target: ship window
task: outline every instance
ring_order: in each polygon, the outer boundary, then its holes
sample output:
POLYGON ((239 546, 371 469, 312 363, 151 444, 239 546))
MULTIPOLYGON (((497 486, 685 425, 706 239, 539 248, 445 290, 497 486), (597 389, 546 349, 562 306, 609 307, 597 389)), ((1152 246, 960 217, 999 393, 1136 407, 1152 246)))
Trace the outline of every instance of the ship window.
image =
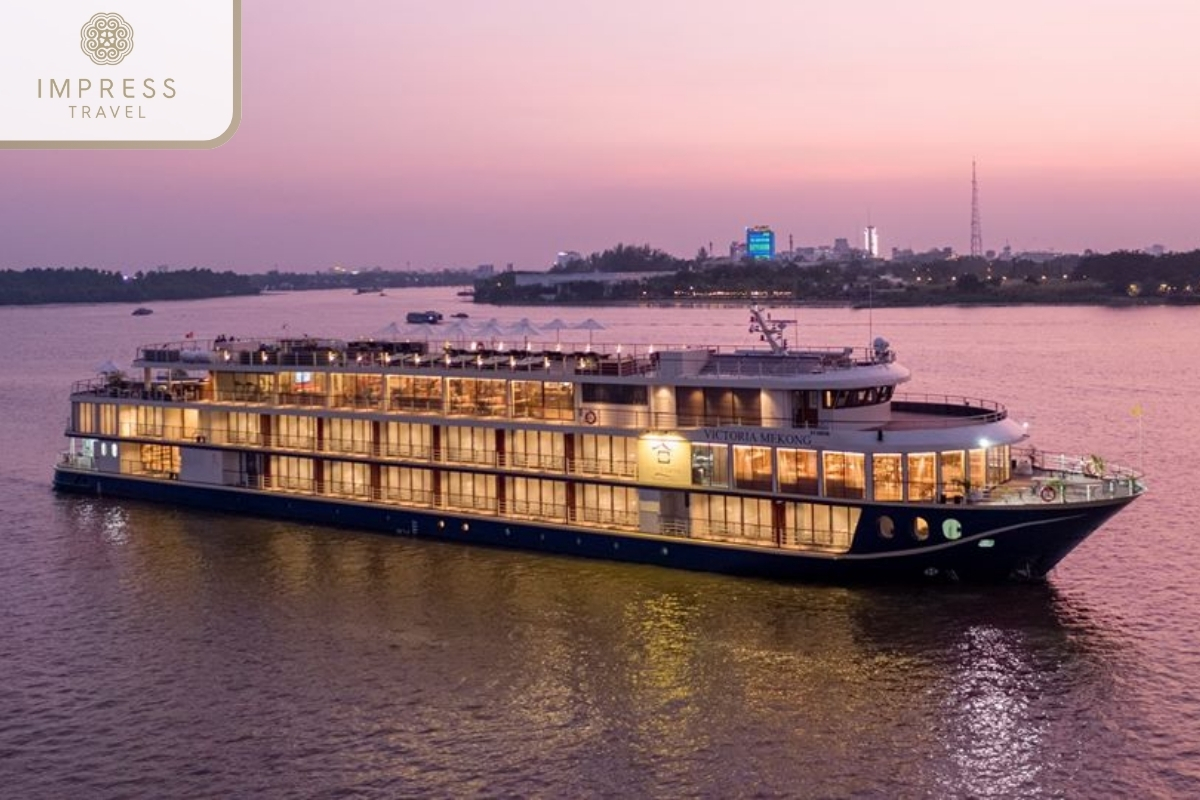
POLYGON ((891 399, 895 387, 889 386, 845 390, 826 390, 821 393, 821 402, 824 409, 831 409, 850 408, 876 405, 887 402, 891 399))
POLYGON ((141 444, 140 449, 141 470, 144 474, 163 475, 168 476, 177 475, 180 469, 180 461, 181 453, 180 448, 153 444, 141 444))
POLYGON ((908 455, 907 459, 908 467, 908 500, 916 502, 927 502, 934 500, 936 483, 935 476, 935 453, 917 453, 908 455))
POLYGON ((505 416, 507 412, 506 389, 506 382, 502 380, 495 380, 464 378, 450 378, 448 394, 449 402, 449 413, 476 416, 505 416))
POLYGON ((385 501, 424 505, 430 505, 432 501, 432 472, 426 469, 399 467, 385 467, 382 472, 382 489, 385 501))
POLYGON ((88 403, 78 403, 75 408, 75 431, 81 433, 96 433, 95 414, 96 404, 88 403))
POLYGON ((636 477, 637 471, 637 438, 631 437, 586 434, 579 437, 579 444, 571 471, 582 474, 636 477))
POLYGON ((712 494, 697 494, 692 496, 689 506, 689 520, 691 533, 694 537, 723 540, 745 541, 774 544, 775 538, 772 523, 772 500, 712 494))
POLYGON ((316 418, 287 415, 283 415, 275 418, 274 435, 276 446, 291 449, 303 449, 310 450, 315 447, 316 437, 316 418))
POLYGON ((986 450, 982 449, 973 449, 968 452, 969 480, 973 486, 981 488, 985 486, 987 478, 986 463, 986 450))
MULTIPOLYGON (((353 408, 374 408, 378 406, 382 392, 382 379, 380 375, 362 374, 345 374, 337 373, 329 376, 329 393, 332 405, 353 408)), ((313 374, 311 373, 296 373, 297 376, 313 374)))
POLYGON ((880 536, 885 539, 890 539, 894 537, 895 525, 891 517, 884 515, 879 518, 878 523, 880 536))
POLYGON ((873 480, 873 495, 875 500, 892 501, 903 500, 902 459, 901 454, 875 454, 872 458, 873 480))
MULTIPOLYGON (((279 403, 293 405, 324 405, 324 399, 327 394, 326 387, 330 377, 325 374, 308 371, 280 372, 279 377, 279 403)), ((235 394, 241 397, 253 396, 260 387, 252 386, 243 383, 239 385, 235 384, 235 394)))
POLYGON ((329 473, 330 479, 327 493, 363 499, 369 498, 371 494, 370 473, 369 464, 333 461, 329 462, 329 473))
POLYGON ((810 503, 785 503, 785 509, 782 545, 786 547, 831 549, 842 552, 849 550, 861 515, 861 509, 850 506, 833 506, 810 503))
POLYGON ((271 474, 270 482, 266 488, 276 488, 289 491, 313 492, 313 461, 309 458, 289 456, 270 456, 271 474))
POLYGON ((118 419, 117 406, 110 404, 102 404, 99 406, 100 420, 99 433, 103 435, 114 436, 118 436, 118 419))
POLYGON ((965 452, 957 449, 957 451, 946 451, 939 454, 940 466, 941 496, 945 498, 961 498, 965 493, 966 482, 965 465, 965 452))
POLYGON ((694 485, 707 486, 729 486, 728 465, 728 445, 694 444, 692 448, 692 481, 694 485))
POLYGON ((495 511, 497 499, 496 476, 449 471, 443 474, 444 485, 444 497, 448 506, 462 510, 478 509, 488 511, 495 511))
POLYGON ((478 428, 459 426, 446 426, 443 443, 445 460, 451 462, 496 465, 496 430, 488 428, 478 428))
POLYGON ((583 383, 582 388, 582 402, 624 405, 644 405, 648 403, 646 386, 625 384, 583 383))
POLYGON ((914 518, 912 528, 913 537, 918 541, 924 541, 928 539, 930 530, 928 521, 924 518, 919 516, 914 518))
POLYGON ((564 420, 574 419, 574 410, 573 384, 568 383, 533 381, 513 381, 513 416, 521 418, 564 420))
POLYGON ((324 447, 325 451, 358 454, 369 454, 373 452, 373 424, 370 420, 359 419, 331 418, 326 420, 324 440, 324 447))
POLYGON ((395 458, 406 458, 429 459, 431 452, 431 426, 426 424, 389 422, 386 427, 386 455, 395 458))
POLYGON ((817 452, 813 450, 782 449, 777 450, 780 492, 814 495, 818 494, 818 469, 817 452))
POLYGON ((583 484, 577 491, 577 502, 576 516, 579 521, 603 527, 611 526, 636 529, 639 523, 639 504, 637 490, 630 487, 619 487, 589 484, 583 484))
POLYGON ((508 445, 506 454, 507 462, 510 466, 523 469, 549 470, 563 472, 565 465, 565 438, 563 434, 555 432, 517 429, 507 432, 508 445))
POLYGON ((405 376, 388 376, 388 386, 391 408, 398 410, 427 411, 440 411, 442 407, 442 377, 419 377, 403 375, 405 376))
POLYGON ((825 495, 832 497, 861 498, 865 495, 864 455, 860 453, 848 453, 828 451, 823 454, 825 477, 824 481, 825 495))
POLYGON ((152 406, 146 405, 137 407, 135 413, 136 423, 135 421, 137 435, 144 437, 160 437, 164 436, 165 421, 164 408, 160 406, 152 406))
POLYGON ((946 519, 943 523, 942 528, 943 534, 946 539, 952 541, 960 539, 962 535, 962 527, 960 522, 955 519, 946 519))
POLYGON ((734 468, 736 485, 740 488, 762 491, 771 491, 773 487, 773 480, 771 462, 771 449, 767 447, 743 446, 734 446, 734 468))
POLYGON ((676 412, 681 426, 705 425, 736 425, 757 426, 762 424, 761 403, 761 389, 733 389, 722 387, 677 387, 676 392, 676 412))
POLYGON ((566 519, 566 484, 562 481, 517 477, 507 477, 506 508, 501 510, 514 515, 546 520, 560 521, 566 519))
POLYGON ((1011 464, 1010 459, 1010 449, 1008 445, 1002 445, 987 448, 987 486, 994 486, 1007 481, 1010 477, 1011 464))

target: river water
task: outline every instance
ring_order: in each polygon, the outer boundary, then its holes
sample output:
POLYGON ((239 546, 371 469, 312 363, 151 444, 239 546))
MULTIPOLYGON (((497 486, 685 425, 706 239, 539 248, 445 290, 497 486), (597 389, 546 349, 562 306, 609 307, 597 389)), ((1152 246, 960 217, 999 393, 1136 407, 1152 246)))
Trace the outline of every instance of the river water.
POLYGON ((364 296, 343 291, 155 304, 152 316, 131 317, 131 306, 0 307, 0 509, 0 790, 8 797, 678 796, 921 797, 1192 797, 1200 795, 1200 560, 1197 485, 1200 310, 1068 308, 803 309, 796 341, 861 346, 883 334, 915 376, 907 391, 960 394, 1002 401, 1044 449, 1103 454, 1108 461, 1145 466, 1150 492, 1082 545, 1041 586, 868 588, 811 587, 382 536, 51 492, 51 468, 62 442, 69 387, 109 358, 126 367, 138 344, 219 335, 364 335, 425 308, 503 320, 595 317, 607 327, 593 338, 613 343, 749 343, 744 308, 479 308, 446 288, 364 296))

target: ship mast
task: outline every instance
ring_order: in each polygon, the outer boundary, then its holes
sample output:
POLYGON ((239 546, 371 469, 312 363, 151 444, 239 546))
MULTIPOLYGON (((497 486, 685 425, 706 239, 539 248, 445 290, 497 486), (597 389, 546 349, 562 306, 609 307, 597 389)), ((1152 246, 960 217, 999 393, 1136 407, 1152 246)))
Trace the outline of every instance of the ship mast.
POLYGON ((795 324, 796 320, 773 320, 769 312, 764 316, 762 307, 755 305, 750 308, 751 315, 749 333, 761 333, 762 340, 767 342, 773 354, 780 355, 788 354, 788 342, 782 335, 789 324, 795 324))

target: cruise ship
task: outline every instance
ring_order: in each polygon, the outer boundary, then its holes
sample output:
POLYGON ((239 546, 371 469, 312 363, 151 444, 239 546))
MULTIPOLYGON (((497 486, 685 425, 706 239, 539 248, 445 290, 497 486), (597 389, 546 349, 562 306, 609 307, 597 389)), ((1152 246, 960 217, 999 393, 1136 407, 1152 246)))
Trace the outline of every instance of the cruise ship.
POLYGON ((54 470, 57 489, 335 525, 391 534, 753 576, 819 581, 944 580, 1041 580, 1072 549, 1145 490, 1141 474, 1093 455, 1075 456, 1037 451, 1003 405, 989 400, 899 393, 910 376, 882 337, 866 348, 791 348, 787 341, 789 322, 752 307, 749 328, 762 345, 745 348, 510 344, 429 328, 410 338, 347 340, 307 338, 196 340, 140 347, 128 373, 110 372, 72 387, 66 449, 54 470))

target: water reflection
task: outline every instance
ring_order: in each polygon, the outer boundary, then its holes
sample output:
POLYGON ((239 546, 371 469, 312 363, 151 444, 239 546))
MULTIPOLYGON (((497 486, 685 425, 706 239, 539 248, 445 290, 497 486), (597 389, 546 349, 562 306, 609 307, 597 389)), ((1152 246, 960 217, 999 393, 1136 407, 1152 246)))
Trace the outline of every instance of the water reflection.
MULTIPOLYGON (((237 759, 285 757, 281 742, 256 739, 262 731, 287 730, 332 786, 523 793, 538 785, 557 786, 565 774, 589 793, 793 793, 799 785, 816 794, 840 796, 889 790, 964 796, 1008 796, 1079 779, 1079 723, 1059 713, 1082 696, 1102 715, 1126 700, 1110 671, 1129 646, 1093 619, 1082 598, 1065 598, 1049 587, 973 589, 855 589, 801 586, 373 536, 328 529, 81 498, 70 501, 73 556, 118 563, 119 584, 81 583, 71 605, 89 630, 69 648, 107 648, 114 664, 138 664, 131 672, 101 666, 88 681, 137 684, 147 700, 191 720, 185 737, 249 743, 237 759)), ((185 743, 167 734, 160 744, 164 757, 185 743)), ((1102 740, 1111 733, 1091 725, 1087 733, 1102 740)))

